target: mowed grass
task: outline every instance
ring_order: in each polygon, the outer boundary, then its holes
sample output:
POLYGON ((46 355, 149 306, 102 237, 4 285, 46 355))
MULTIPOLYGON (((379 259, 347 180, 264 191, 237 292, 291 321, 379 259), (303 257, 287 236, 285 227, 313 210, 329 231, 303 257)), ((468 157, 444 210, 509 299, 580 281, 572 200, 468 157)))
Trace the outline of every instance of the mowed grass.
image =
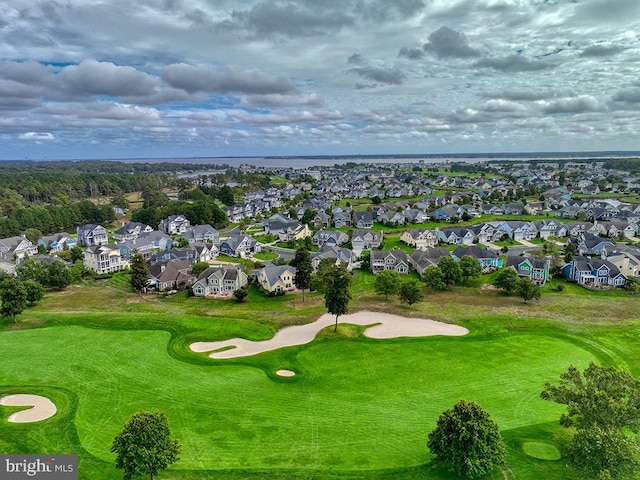
POLYGON ((321 294, 264 299, 252 289, 245 304, 197 299, 181 295, 164 298, 139 296, 130 292, 122 278, 81 286, 46 298, 39 306, 24 313, 17 325, 5 321, 0 337, 0 393, 38 393, 50 397, 60 407, 60 414, 33 425, 10 425, 5 418, 16 408, 0 407, 0 451, 8 453, 79 453, 81 479, 121 479, 108 448, 130 413, 155 408, 167 414, 173 433, 185 445, 179 462, 159 478, 406 478, 443 479, 456 478, 431 464, 425 440, 440 413, 461 398, 479 402, 499 424, 508 446, 508 466, 490 478, 573 479, 563 460, 555 460, 543 450, 563 447, 570 437, 557 423, 562 408, 538 398, 546 380, 554 381, 570 363, 584 368, 590 361, 625 367, 638 375, 638 298, 550 294, 529 306, 484 287, 481 281, 443 293, 428 293, 425 301, 410 307, 371 293, 373 276, 357 272, 354 278, 352 310, 371 309, 460 323, 472 330, 468 336, 375 340, 362 336, 363 327, 341 325, 337 334, 326 328, 312 343, 239 359, 215 360, 188 350, 192 341, 223 339, 238 336, 256 340, 270 338, 282 326, 313 321, 324 312, 321 294), (274 371, 283 368, 298 372, 293 378, 278 377, 274 371))

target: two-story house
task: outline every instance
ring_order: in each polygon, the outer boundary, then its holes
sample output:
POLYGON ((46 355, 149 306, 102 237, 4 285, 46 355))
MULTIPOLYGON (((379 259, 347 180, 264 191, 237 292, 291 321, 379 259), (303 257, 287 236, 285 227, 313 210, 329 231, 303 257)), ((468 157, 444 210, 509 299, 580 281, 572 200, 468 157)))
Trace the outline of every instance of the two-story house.
POLYGON ((401 274, 408 274, 410 269, 407 253, 402 250, 396 249, 391 249, 393 250, 385 251, 375 250, 371 252, 370 261, 370 267, 373 274, 379 273, 385 270, 393 270, 401 274))
POLYGON ((363 229, 355 229, 352 233, 351 244, 352 242, 352 249, 355 251, 369 250, 379 248, 383 240, 383 235, 382 231, 378 231, 363 229))
POLYGON ((106 229, 103 226, 94 224, 87 224, 77 228, 77 244, 85 246, 103 245, 108 243, 108 237, 106 229))
POLYGON ((289 292, 295 290, 295 277, 296 271, 295 267, 285 265, 283 266, 267 266, 256 271, 256 281, 258 285, 268 292, 273 293, 280 293, 289 292))
POLYGON ((221 265, 207 268, 198 277, 192 286, 192 291, 194 296, 201 297, 219 294, 230 294, 248 284, 248 276, 243 272, 239 266, 233 265, 221 265))
POLYGON ((158 227, 159 230, 169 235, 183 234, 187 232, 191 226, 190 221, 183 215, 171 215, 166 218, 161 220, 158 227))
POLYGON ((110 244, 104 245, 93 245, 87 248, 84 252, 83 263, 86 268, 93 271, 98 275, 112 273, 129 268, 129 262, 121 257, 120 245, 110 244))
POLYGON ((534 283, 539 286, 543 286, 549 279, 550 260, 546 258, 523 257, 519 256, 508 256, 507 259, 506 268, 514 268, 520 277, 525 277, 530 279, 534 283))

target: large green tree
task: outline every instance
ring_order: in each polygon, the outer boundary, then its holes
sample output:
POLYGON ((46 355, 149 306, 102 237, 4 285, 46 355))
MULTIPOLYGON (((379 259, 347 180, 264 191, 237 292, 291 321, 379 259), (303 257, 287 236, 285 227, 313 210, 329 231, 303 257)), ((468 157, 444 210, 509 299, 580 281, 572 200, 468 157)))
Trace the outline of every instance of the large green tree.
POLYGON ((445 290, 447 286, 444 281, 444 276, 442 270, 436 265, 429 265, 423 272, 421 276, 422 280, 425 284, 433 290, 445 290))
POLYGON ((338 320, 339 316, 347 313, 349 302, 351 298, 350 288, 352 279, 351 275, 343 264, 336 266, 332 266, 325 275, 326 288, 325 297, 325 306, 330 314, 335 315, 335 323, 334 332, 337 331, 338 320))
POLYGON ((565 448, 563 453, 582 479, 628 479, 637 478, 639 468, 640 450, 637 435, 640 430, 640 380, 634 377, 628 372, 611 367, 604 367, 592 363, 582 372, 572 365, 560 377, 560 385, 553 385, 547 381, 541 395, 543 399, 567 406, 567 412, 561 415, 560 422, 564 427, 575 428, 574 438, 565 448))
POLYGON ((164 470, 176 461, 181 451, 181 445, 179 441, 172 438, 167 418, 163 413, 156 411, 152 412, 140 412, 133 414, 125 424, 123 430, 115 437, 110 451, 116 454, 116 468, 123 470, 123 480, 129 480, 135 476, 148 474, 151 480, 153 480, 160 470, 164 470))
POLYGON ((510 295, 514 293, 517 289, 519 276, 515 269, 510 267, 508 267, 499 271, 495 277, 493 284, 496 287, 503 290, 510 295))
POLYGON ((459 264, 460 266, 462 276, 465 283, 467 282, 469 278, 475 278, 480 276, 482 272, 482 266, 477 259, 470 255, 464 255, 460 260, 459 264))
POLYGON ((376 293, 385 295, 385 299, 390 295, 395 295, 398 291, 400 283, 400 277, 399 273, 393 270, 385 270, 376 275, 374 284, 374 288, 376 293))
POLYGON ((401 283, 398 290, 398 294, 400 301, 406 303, 411 307, 415 303, 421 301, 424 297, 422 286, 421 282, 415 279, 407 279, 401 283))
POLYGON ((28 297, 28 293, 22 281, 12 276, 6 276, 0 282, 0 299, 1 303, 0 310, 0 316, 7 318, 11 318, 16 321, 16 316, 20 314, 27 307, 28 297))
POLYGON ((462 272, 459 264, 452 257, 448 256, 446 257, 442 257, 438 262, 438 266, 442 272, 443 276, 442 281, 448 286, 455 284, 459 284, 462 280, 462 272))
POLYGON ((526 304, 529 300, 538 299, 541 297, 541 292, 540 287, 534 284, 532 280, 526 277, 522 277, 518 279, 516 287, 516 292, 523 300, 526 304))
POLYGON ((142 255, 135 249, 130 259, 130 270, 131 268, 130 280, 131 284, 135 291, 142 293, 149 283, 149 265, 142 255))
POLYGON ((505 463, 506 450, 497 425, 486 411, 477 403, 460 400, 451 409, 444 412, 440 415, 435 429, 428 434, 427 446, 435 457, 436 462, 449 465, 456 474, 470 478, 477 478, 489 472, 495 467, 505 463))
POLYGON ((295 286, 302 291, 302 299, 304 303, 304 290, 311 288, 312 276, 312 266, 310 252, 305 248, 300 248, 296 250, 295 256, 290 265, 296 268, 296 272, 294 282, 295 286))

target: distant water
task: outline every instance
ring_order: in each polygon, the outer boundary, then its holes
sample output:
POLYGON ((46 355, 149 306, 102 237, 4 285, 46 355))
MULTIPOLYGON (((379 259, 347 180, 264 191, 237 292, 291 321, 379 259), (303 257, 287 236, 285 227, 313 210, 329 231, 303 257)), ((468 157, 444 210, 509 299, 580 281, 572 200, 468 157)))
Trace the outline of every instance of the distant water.
POLYGON ((242 165, 251 165, 272 168, 308 168, 316 166, 325 166, 342 165, 350 163, 394 164, 401 163, 426 163, 431 164, 444 163, 467 162, 471 163, 493 161, 555 160, 565 159, 576 160, 591 160, 595 161, 613 158, 640 158, 640 152, 634 151, 604 151, 602 152, 545 152, 519 153, 437 154, 415 155, 374 155, 352 156, 321 156, 277 157, 198 157, 176 158, 152 158, 110 159, 130 163, 183 163, 209 165, 226 165, 237 168, 242 165))

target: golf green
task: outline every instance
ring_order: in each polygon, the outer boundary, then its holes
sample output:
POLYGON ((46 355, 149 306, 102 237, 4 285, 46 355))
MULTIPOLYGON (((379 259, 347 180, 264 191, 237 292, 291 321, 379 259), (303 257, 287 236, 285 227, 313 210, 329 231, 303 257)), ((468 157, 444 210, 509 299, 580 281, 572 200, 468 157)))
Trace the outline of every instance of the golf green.
MULTIPOLYGON (((183 443, 183 454, 172 470, 263 470, 284 471, 291 469, 358 471, 415 467, 430 461, 425 439, 440 413, 461 398, 479 402, 504 430, 557 421, 562 408, 538 398, 545 381, 556 378, 570 363, 582 367, 597 358, 570 338, 517 333, 493 336, 435 337, 412 339, 374 340, 361 337, 319 339, 307 345, 287 348, 287 354, 269 352, 237 361, 207 359, 205 354, 192 356, 193 364, 171 351, 170 334, 163 331, 132 331, 63 326, 0 332, 0 394, 24 387, 22 393, 33 393, 34 385, 51 393, 61 413, 36 425, 15 427, 5 420, 13 410, 0 406, 0 432, 10 434, 11 429, 41 429, 65 414, 74 422, 80 444, 90 454, 112 465, 113 456, 109 451, 113 439, 132 412, 158 408, 168 416, 173 435, 183 443), (296 377, 278 379, 274 372, 282 367, 297 371, 296 377)), ((44 435, 38 439, 40 451, 59 451, 63 439, 44 435)))

